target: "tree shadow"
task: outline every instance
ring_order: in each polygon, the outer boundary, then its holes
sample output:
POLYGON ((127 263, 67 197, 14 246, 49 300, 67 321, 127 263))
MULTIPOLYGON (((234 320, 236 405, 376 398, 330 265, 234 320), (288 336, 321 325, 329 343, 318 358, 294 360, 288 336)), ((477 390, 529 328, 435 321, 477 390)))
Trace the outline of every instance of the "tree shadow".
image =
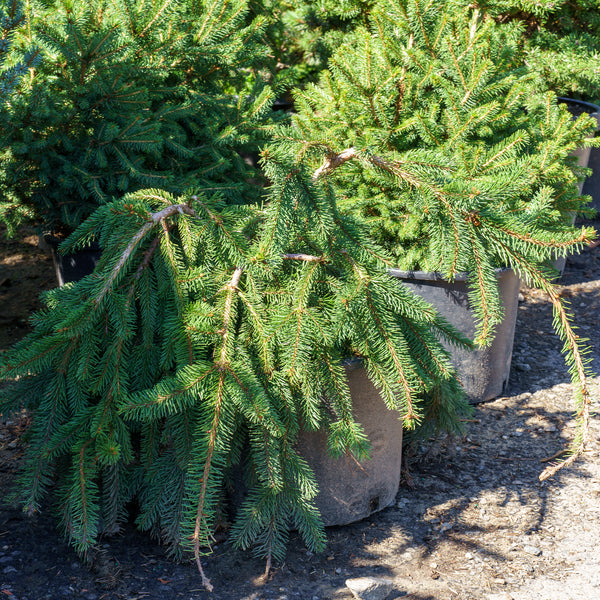
POLYGON ((57 286, 50 252, 39 247, 38 238, 33 228, 23 228, 19 233, 18 238, 7 240, 5 234, 5 227, 0 224, 0 351, 4 350, 20 339, 30 331, 28 320, 32 313, 42 307, 39 298, 39 293, 57 286))

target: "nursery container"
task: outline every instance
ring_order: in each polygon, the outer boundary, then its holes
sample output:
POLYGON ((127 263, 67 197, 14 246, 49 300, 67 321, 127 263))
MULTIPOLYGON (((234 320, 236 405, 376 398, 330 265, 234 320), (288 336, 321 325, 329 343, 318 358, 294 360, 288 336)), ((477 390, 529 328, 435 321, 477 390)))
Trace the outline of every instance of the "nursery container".
POLYGON ((316 502, 325 526, 342 525, 357 521, 388 506, 393 502, 399 488, 401 467, 403 425, 398 413, 388 409, 360 363, 354 361, 345 366, 350 387, 355 419, 362 425, 371 443, 370 458, 359 463, 351 457, 332 458, 327 451, 327 437, 324 431, 304 431, 299 435, 298 449, 315 473, 319 488, 316 502))
MULTIPOLYGON (((600 126, 600 106, 587 102, 579 100, 561 97, 557 100, 566 106, 575 119, 583 113, 587 113, 598 122, 597 131, 600 126)), ((579 166, 584 167, 588 167, 592 149, 588 147, 586 148, 579 148, 572 153, 573 156, 577 157, 579 166)), ((584 182, 580 182, 579 188, 581 194, 584 182)))
MULTIPOLYGON (((352 399, 354 419, 361 425, 371 444, 369 460, 358 461, 351 456, 331 457, 327 445, 327 433, 322 429, 315 431, 300 430, 296 446, 297 450, 313 471, 319 488, 315 502, 325 526, 343 525, 358 521, 390 505, 394 500, 399 488, 401 472, 403 425, 399 413, 388 409, 359 360, 347 361, 345 366, 352 399)), ((232 469, 228 500, 234 516, 248 495, 248 489, 242 470, 238 465, 232 469)))
MULTIPOLYGON (((577 156, 579 166, 586 167, 590 167, 593 171, 592 175, 579 185, 580 193, 590 194, 593 199, 593 204, 596 209, 600 209, 600 148, 580 148, 573 152, 573 156, 577 156), (591 190, 596 190, 595 195, 591 190)), ((600 129, 600 106, 592 103, 574 99, 561 97, 557 99, 562 103, 565 104, 575 119, 582 113, 588 113, 591 117, 595 118, 598 124, 597 131, 600 129)))
MULTIPOLYGON (((578 184, 580 194, 582 193, 589 194, 593 199, 592 205, 598 210, 600 206, 600 149, 586 147, 579 148, 571 153, 573 156, 577 157, 579 166, 585 168, 589 166, 594 170, 591 176, 578 184), (594 200, 594 193, 588 189, 588 180, 598 180, 592 183, 592 188, 597 187, 596 195, 598 200, 594 200)), ((557 99, 562 103, 565 104, 575 120, 581 113, 587 113, 597 121, 597 132, 600 127, 600 106, 584 101, 561 97, 557 99)), ((566 261, 566 257, 560 257, 552 262, 553 267, 559 271, 560 275, 564 272, 566 261)), ((573 221, 574 223, 577 215, 573 214, 573 221)))
POLYGON ((51 249, 57 279, 60 286, 62 286, 66 283, 78 281, 87 275, 92 273, 101 256, 101 251, 100 247, 97 243, 93 242, 88 246, 79 250, 75 253, 63 254, 59 252, 58 247, 62 240, 53 236, 45 235, 44 240, 51 249))
POLYGON ((597 211, 600 211, 600 148, 592 148, 590 152, 588 166, 592 171, 591 175, 584 181, 582 188, 582 193, 592 197, 592 201, 590 205, 592 207, 597 211))
MULTIPOLYGON (((477 403, 492 400, 502 394, 508 382, 511 362, 518 305, 519 279, 513 269, 497 269, 498 284, 504 309, 504 320, 496 327, 494 340, 490 346, 472 351, 449 347, 452 363, 456 370, 470 403, 477 403)), ((444 279, 440 273, 431 272, 390 270, 390 274, 398 278, 413 291, 431 304, 455 327, 472 340, 475 335, 475 321, 468 297, 467 274, 458 274, 452 282, 444 279)))

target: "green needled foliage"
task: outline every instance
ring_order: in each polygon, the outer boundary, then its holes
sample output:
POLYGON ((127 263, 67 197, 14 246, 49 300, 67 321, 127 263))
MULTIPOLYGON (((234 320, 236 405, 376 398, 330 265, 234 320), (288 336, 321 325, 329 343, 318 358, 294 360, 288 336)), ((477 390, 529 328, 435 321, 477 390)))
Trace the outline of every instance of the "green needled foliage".
MULTIPOLYGON (((0 7, 0 124, 2 120, 2 114, 11 97, 17 90, 20 82, 28 71, 40 63, 40 53, 37 48, 29 49, 23 53, 19 60, 12 60, 11 49, 14 43, 17 31, 24 26, 26 20, 22 2, 18 0, 11 0, 0 7)), ((29 215, 29 210, 22 205, 12 204, 11 212, 15 221, 25 220, 29 215)), ((9 233, 14 233, 10 220, 7 224, 9 233)), ((0 198, 0 217, 3 216, 2 200, 0 198)), ((0 131, 0 144, 4 141, 0 131)))
POLYGON ((600 54, 600 2, 596 0, 539 0, 532 2, 525 0, 485 0, 475 3, 503 28, 514 28, 520 42, 525 48, 525 59, 530 68, 539 76, 542 84, 559 95, 585 99, 596 103, 600 101, 600 72, 598 65, 600 54))
POLYGON ((281 148, 265 152, 265 173, 272 183, 264 207, 225 203, 221 194, 175 197, 161 190, 142 190, 99 208, 66 243, 72 249, 94 237, 104 250, 95 274, 46 294, 46 308, 33 318, 34 332, 2 356, 1 378, 12 382, 2 393, 1 412, 24 406, 34 414, 18 491, 27 511, 38 511, 45 495, 52 492, 64 531, 79 551, 86 552, 102 532, 113 531, 124 518, 126 504, 135 498, 141 507, 136 521, 141 529, 151 531, 173 548, 192 551, 202 573, 201 556, 208 552, 231 469, 243 457, 250 491, 232 529, 238 546, 252 546, 269 560, 282 557, 288 530, 296 527, 312 550, 323 547, 324 533, 314 502, 318 483, 294 443, 300 429, 326 429, 332 451, 364 457, 369 443, 352 414, 352 402, 342 362, 349 357, 360 357, 387 406, 396 410, 408 429, 419 425, 426 410, 425 396, 445 394, 453 400, 436 412, 455 423, 466 406, 440 338, 461 346, 469 344, 428 305, 386 274, 389 261, 351 217, 339 215, 334 196, 314 183, 301 164, 292 162, 281 148))
POLYGON ((353 38, 333 56, 318 85, 297 92, 294 129, 280 132, 283 142, 309 161, 340 198, 341 209, 361 219, 371 230, 372 237, 394 255, 397 268, 438 271, 451 280, 458 272, 469 272, 470 299, 477 322, 476 343, 484 346, 492 341, 495 326, 504 318, 494 268, 510 266, 524 279, 548 293, 554 305, 556 332, 565 343, 564 352, 571 371, 581 429, 572 448, 574 456, 582 451, 587 433, 590 399, 586 384, 585 340, 577 338, 564 305, 552 283, 551 259, 574 252, 593 239, 594 229, 574 227, 573 215, 584 210, 589 198, 578 196, 575 173, 580 174, 568 154, 579 145, 592 144, 593 122, 586 115, 574 122, 552 93, 536 93, 519 50, 504 31, 459 1, 380 0, 370 15, 369 29, 357 29, 353 38))
POLYGON ((38 49, 30 49, 26 51, 22 59, 14 64, 8 63, 7 58, 17 30, 26 22, 22 1, 18 0, 9 0, 0 9, 0 107, 7 102, 8 97, 15 89, 19 82, 29 69, 33 68, 40 62, 40 55, 38 49))
POLYGON ((269 22, 265 32, 265 42, 270 49, 268 62, 272 71, 284 70, 288 79, 297 85, 303 85, 318 78, 320 71, 326 68, 329 57, 351 32, 360 25, 364 25, 367 16, 373 4, 373 0, 250 0, 250 6, 253 13, 267 18, 269 22))
MULTIPOLYGON (((75 3, 63 0, 33 2, 31 25, 33 41, 42 48, 45 58, 25 88, 0 111, 0 215, 14 230, 25 211, 48 231, 68 234, 99 206, 127 192, 154 186, 178 194, 193 188, 213 189, 216 185, 225 196, 239 198, 245 180, 258 175, 244 160, 241 155, 256 151, 264 136, 263 128, 276 88, 266 86, 256 66, 265 49, 258 41, 265 19, 249 20, 246 0, 171 0, 139 3, 128 0, 93 0, 75 3)), ((245 202, 257 201, 256 194, 245 202)))
POLYGON ((369 15, 369 27, 348 33, 349 43, 334 55, 319 85, 297 94, 299 111, 292 126, 276 129, 278 141, 264 149, 260 175, 241 156, 265 137, 269 105, 278 88, 267 87, 256 59, 263 49, 257 40, 274 33, 244 0, 163 0, 159 2, 39 0, 33 30, 47 57, 23 95, 14 95, 2 110, 1 211, 11 218, 28 205, 50 225, 80 226, 62 246, 67 252, 97 240, 104 252, 93 275, 45 294, 45 308, 33 317, 33 333, 0 357, 0 413, 25 408, 33 415, 17 494, 28 512, 39 511, 51 495, 65 535, 82 554, 123 522, 133 501, 138 505, 137 524, 173 549, 193 554, 207 590, 213 589, 200 563, 228 498, 226 491, 241 469, 248 492, 232 528, 235 542, 272 560, 282 558, 289 529, 297 528, 311 550, 324 546, 324 530, 314 502, 319 484, 295 444, 302 430, 325 429, 332 454, 364 457, 370 448, 364 430, 355 420, 343 361, 360 358, 386 405, 395 410, 407 429, 455 428, 467 406, 441 341, 464 347, 471 345, 423 301, 386 273, 392 266, 436 268, 451 279, 459 270, 471 273, 471 297, 479 324, 477 343, 488 344, 502 313, 493 269, 506 264, 549 294, 573 380, 581 426, 567 465, 586 447, 590 404, 584 350, 552 281, 548 260, 575 250, 590 240, 594 231, 572 227, 571 215, 586 208, 576 191, 577 169, 566 155, 592 135, 589 117, 573 121, 552 94, 538 95, 511 36, 457 1, 381 0, 362 14, 351 1, 338 6, 360 22, 369 15))

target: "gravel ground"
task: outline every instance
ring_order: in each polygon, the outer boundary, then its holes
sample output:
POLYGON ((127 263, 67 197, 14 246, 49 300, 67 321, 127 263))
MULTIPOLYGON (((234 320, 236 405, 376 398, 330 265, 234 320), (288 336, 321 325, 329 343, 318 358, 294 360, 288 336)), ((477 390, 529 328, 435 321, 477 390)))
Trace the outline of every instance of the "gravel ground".
MULTIPOLYGON (((129 526, 111 538, 103 539, 90 565, 84 564, 57 534, 51 516, 45 513, 29 519, 11 502, 0 503, 0 597, 9 600, 77 599, 130 600, 210 599, 219 600, 349 600, 353 596, 345 584, 346 579, 367 576, 392 579, 393 587, 386 599, 441 600, 600 600, 600 424, 593 420, 593 440, 585 456, 552 479, 539 483, 543 459, 561 451, 575 432, 569 378, 560 353, 560 343, 552 331, 552 310, 542 293, 523 288, 519 311, 512 371, 507 395, 490 403, 478 405, 463 439, 446 439, 417 450, 409 457, 410 473, 391 506, 359 523, 328 529, 328 547, 322 555, 312 555, 293 534, 285 562, 276 566, 267 582, 260 577, 265 565, 250 554, 232 550, 224 535, 204 565, 216 590, 205 592, 193 564, 170 562, 161 548, 129 526)), ((600 246, 569 259, 561 284, 562 295, 568 297, 582 336, 590 337, 596 344, 593 354, 599 365, 600 246)), ((3 330, 0 342, 13 341, 25 331, 24 320, 5 317, 10 297, 31 309, 26 284, 36 290, 47 283, 46 271, 26 277, 21 275, 37 250, 3 246, 0 258, 0 324, 3 330)), ((4 494, 14 476, 21 451, 18 438, 28 422, 25 414, 19 419, 0 421, 0 485, 4 494)), ((591 381, 597 409, 600 378, 591 381)))

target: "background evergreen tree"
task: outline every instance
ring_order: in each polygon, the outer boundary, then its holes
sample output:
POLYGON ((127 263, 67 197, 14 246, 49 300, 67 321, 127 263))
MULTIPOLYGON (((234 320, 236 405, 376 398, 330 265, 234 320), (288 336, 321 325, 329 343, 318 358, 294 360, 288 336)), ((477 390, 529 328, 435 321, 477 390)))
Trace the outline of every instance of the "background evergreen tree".
POLYGON ((256 19, 247 24, 247 5, 243 0, 169 1, 142 4, 125 0, 72 3, 65 0, 32 2, 31 24, 33 41, 45 50, 46 59, 36 71, 26 92, 11 100, 0 115, 1 160, 0 165, 0 215, 14 228, 25 210, 50 231, 72 230, 99 205, 130 191, 154 185, 178 194, 192 186, 219 187, 232 198, 234 188, 257 173, 240 156, 256 148, 273 93, 257 72, 256 61, 265 49, 256 41, 264 20, 256 19))
POLYGON ((250 5, 254 14, 266 16, 270 21, 266 31, 265 40, 270 50, 270 67, 273 72, 285 71, 287 80, 296 85, 304 86, 307 82, 316 80, 321 70, 325 68, 332 53, 357 26, 364 25, 367 16, 373 4, 373 0, 299 0, 295 1, 261 0, 250 0, 250 5))
POLYGON ((25 16, 23 8, 23 3, 19 0, 11 0, 6 2, 0 8, 0 106, 6 103, 8 98, 17 86, 20 80, 28 70, 39 64, 40 56, 39 50, 35 49, 26 50, 22 60, 10 65, 7 60, 16 32, 25 22, 25 16))
POLYGON ((600 102, 600 72, 598 68, 598 61, 600 54, 600 2, 596 0, 539 0, 535 2, 524 0, 484 0, 476 3, 503 27, 517 26, 515 33, 521 43, 525 42, 527 65, 541 77, 540 84, 554 91, 559 95, 582 99, 596 103, 600 102))
POLYGON ((595 124, 585 115, 575 122, 552 94, 535 92, 535 77, 524 68, 524 60, 510 34, 461 2, 433 3, 421 0, 380 0, 370 15, 369 29, 357 28, 354 37, 333 56, 318 85, 296 93, 295 133, 282 132, 282 137, 313 165, 341 198, 342 209, 362 219, 371 229, 372 237, 394 254, 397 268, 439 271, 450 280, 459 272, 469 272, 469 297, 477 321, 476 344, 489 344, 503 315, 495 269, 509 265, 525 280, 548 293, 554 305, 556 331, 565 344, 564 350, 573 380, 580 428, 572 449, 575 455, 583 450, 590 403, 587 387, 583 340, 576 336, 563 303, 551 282, 553 274, 549 264, 554 256, 563 256, 592 241, 594 229, 573 227, 572 214, 583 211, 590 198, 578 196, 576 168, 567 154, 579 145, 590 144, 595 124))
MULTIPOLYGON (((0 8, 0 124, 2 120, 2 114, 9 99, 28 70, 33 68, 40 63, 40 53, 37 48, 29 49, 22 54, 20 60, 9 60, 10 52, 13 45, 17 31, 25 25, 25 15, 22 2, 18 0, 12 0, 4 3, 0 8)), ((28 213, 27 207, 13 205, 12 209, 13 219, 17 222, 27 217, 28 213)), ((0 199, 0 217, 3 214, 0 199)), ((0 132, 0 144, 4 141, 0 132)), ((8 223, 9 231, 12 223, 8 223)))

